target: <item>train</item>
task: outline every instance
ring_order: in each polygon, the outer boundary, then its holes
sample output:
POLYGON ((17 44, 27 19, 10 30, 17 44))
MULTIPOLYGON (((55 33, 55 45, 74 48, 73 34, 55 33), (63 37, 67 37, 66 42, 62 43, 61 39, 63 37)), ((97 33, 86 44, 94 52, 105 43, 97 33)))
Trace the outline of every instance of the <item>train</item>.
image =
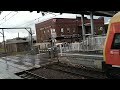
POLYGON ((120 79, 120 12, 116 13, 112 18, 111 16, 111 19, 108 26, 108 30, 107 32, 105 41, 104 46, 103 53, 104 61, 102 63, 102 67, 103 71, 105 71, 107 77, 110 78, 116 78, 120 79))

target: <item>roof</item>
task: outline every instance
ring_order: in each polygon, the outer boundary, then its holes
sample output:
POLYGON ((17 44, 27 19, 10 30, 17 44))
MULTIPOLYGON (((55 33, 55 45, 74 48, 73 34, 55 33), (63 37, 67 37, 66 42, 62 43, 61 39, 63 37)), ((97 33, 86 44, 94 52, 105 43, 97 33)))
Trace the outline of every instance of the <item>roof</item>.
MULTIPOLYGON (((80 20, 81 18, 81 16, 76 16, 78 17, 56 17, 45 20, 41 21, 42 22, 37 22, 36 25, 39 24, 44 23, 48 21, 56 19, 57 20, 64 20, 62 19, 67 20, 73 20, 77 21, 75 20, 80 20), (78 19, 76 19, 76 18, 77 18, 78 19)), ((103 18, 105 17, 100 16, 100 17, 96 19, 94 17, 94 20, 98 20, 103 18)), ((89 18, 85 16, 84 19, 87 20, 91 20, 89 18)), ((87 24, 85 25, 90 26, 90 23, 89 25, 87 24)))
MULTIPOLYGON (((111 17, 119 11, 92 11, 94 15, 97 16, 102 16, 111 17)), ((70 11, 66 10, 67 11, 58 11, 56 12, 55 10, 56 13, 60 12, 61 13, 68 13, 77 14, 81 14, 90 15, 90 13, 91 11, 73 11, 75 10, 70 11)), ((53 12, 54 12, 55 11, 53 11, 53 12)))
POLYGON ((29 40, 12 40, 8 42, 5 43, 7 44, 20 43, 29 42, 29 40))
MULTIPOLYGON (((44 12, 47 12, 50 11, 50 12, 55 12, 55 13, 72 13, 72 14, 85 14, 85 15, 90 15, 90 12, 93 12, 94 15, 96 15, 96 16, 106 16, 106 17, 112 17, 113 15, 116 14, 118 11, 81 11, 79 9, 74 9, 73 7, 71 10, 70 9, 68 10, 68 9, 64 9, 62 12, 61 8, 59 9, 57 8, 57 11, 56 10, 49 9, 49 10, 43 10, 44 12)), ((31 10, 30 12, 32 12, 31 10)), ((88 9, 89 9, 89 8, 88 9)), ((42 10, 42 9, 41 9, 42 10)), ((39 12, 39 11, 38 12, 39 12)))
MULTIPOLYGON (((19 43, 30 42, 29 37, 25 37, 27 38, 18 38, 8 39, 6 42, 6 44, 19 43)), ((32 36, 34 42, 35 39, 36 41, 36 36, 32 36)))

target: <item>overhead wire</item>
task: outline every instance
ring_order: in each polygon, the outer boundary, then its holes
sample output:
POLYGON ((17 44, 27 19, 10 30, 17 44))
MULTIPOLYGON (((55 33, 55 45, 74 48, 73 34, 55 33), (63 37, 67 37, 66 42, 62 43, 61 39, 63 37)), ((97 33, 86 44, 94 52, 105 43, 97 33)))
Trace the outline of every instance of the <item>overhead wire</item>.
POLYGON ((21 26, 25 24, 30 23, 42 17, 37 17, 39 18, 36 18, 32 20, 19 25, 13 27, 16 27, 21 26))
POLYGON ((1 22, 3 20, 13 12, 12 10, 11 12, 6 15, 1 19, 0 20, 1 22))
MULTIPOLYGON (((37 18, 32 20, 22 24, 16 26, 14 27, 25 25, 25 24, 30 23, 30 24, 33 23, 33 21, 38 20, 44 17, 39 17, 37 18)), ((50 14, 55 15, 56 17, 56 15, 51 13, 48 13, 44 15, 50 14)), ((51 18, 51 17, 50 16, 50 18, 51 18)), ((28 24, 28 25, 29 25, 29 24, 28 24)))
POLYGON ((42 17, 40 17, 35 19, 22 24, 15 26, 16 27, 24 25, 28 23, 32 23, 30 22, 34 23, 32 22, 38 19, 42 17))
POLYGON ((11 11, 11 12, 4 16, 0 21, 1 21, 11 14, 13 11, 11 11))
POLYGON ((9 20, 17 14, 18 14, 18 12, 13 15, 8 19, 4 22, 0 24, 1 25, 9 20))
MULTIPOLYGON (((27 26, 33 25, 34 23, 30 21, 32 23, 28 24, 27 23, 29 22, 26 23, 24 23, 28 25, 27 26)), ((38 17, 40 18, 37 18, 31 21, 34 21, 43 17, 38 17)), ((48 13, 54 15, 54 16, 58 16, 56 14, 48 13)), ((54 17, 49 17, 51 18, 47 18, 47 20, 52 18, 54 17)), ((33 30, 32 30, 33 32, 35 31, 33 30)), ((60 15, 61 15, 61 14, 60 13, 60 15)), ((22 25, 23 25, 23 24, 22 23, 22 25)))

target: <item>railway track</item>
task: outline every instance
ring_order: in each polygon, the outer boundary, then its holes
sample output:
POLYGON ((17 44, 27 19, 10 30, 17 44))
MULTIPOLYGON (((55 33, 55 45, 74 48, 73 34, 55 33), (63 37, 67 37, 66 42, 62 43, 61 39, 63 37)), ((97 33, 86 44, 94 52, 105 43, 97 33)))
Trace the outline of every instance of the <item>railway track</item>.
POLYGON ((78 76, 81 76, 87 79, 104 79, 108 78, 106 77, 104 72, 92 70, 87 69, 79 68, 72 67, 67 65, 55 64, 56 65, 48 66, 46 68, 58 71, 62 72, 67 73, 78 76))
MULTIPOLYGON (((106 79, 105 73, 103 72, 98 71, 89 69, 88 67, 88 69, 82 68, 77 68, 73 66, 66 65, 62 63, 53 63, 55 64, 51 64, 43 66, 39 68, 36 68, 29 70, 17 73, 16 75, 17 75, 24 79, 49 79, 42 76, 45 76, 41 74, 39 74, 39 69, 47 69, 59 72, 68 74, 79 78, 86 79, 106 79), (33 71, 38 70, 38 73, 34 74, 36 73, 33 71)), ((44 73, 48 74, 45 72, 44 72, 44 73)))
POLYGON ((97 79, 95 77, 89 76, 82 74, 72 72, 59 69, 51 68, 47 68, 50 69, 57 71, 66 73, 71 74, 76 76, 80 76, 85 79, 97 79))
POLYGON ((40 76, 36 74, 26 71, 24 71, 22 72, 16 73, 16 75, 24 79, 48 79, 42 76, 40 76))

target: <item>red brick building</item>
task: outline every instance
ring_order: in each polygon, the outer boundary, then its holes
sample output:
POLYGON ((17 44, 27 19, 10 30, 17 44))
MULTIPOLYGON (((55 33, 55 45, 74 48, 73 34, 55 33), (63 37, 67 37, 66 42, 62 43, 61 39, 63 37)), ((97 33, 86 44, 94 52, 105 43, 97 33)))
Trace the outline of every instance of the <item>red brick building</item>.
MULTIPOLYGON (((64 41, 71 42, 71 39, 73 39, 69 37, 80 37, 78 36, 82 35, 82 29, 81 22, 81 18, 75 19, 59 18, 54 18, 37 24, 35 25, 36 29, 37 43, 46 42, 50 40, 51 36, 51 30, 55 31, 57 36, 57 38, 62 37, 64 37, 64 39, 60 38, 62 39, 58 39, 61 41, 66 42, 64 41), (68 36, 69 39, 67 39, 68 36), (65 38, 66 37, 66 40, 65 38)), ((100 17, 102 18, 94 19, 94 27, 95 31, 94 29, 95 34, 99 34, 103 32, 102 30, 99 30, 104 28, 104 17, 100 17)), ((85 33, 87 34, 91 33, 90 19, 85 18, 85 29, 86 29, 85 33)), ((76 38, 75 40, 77 40, 76 38)))

